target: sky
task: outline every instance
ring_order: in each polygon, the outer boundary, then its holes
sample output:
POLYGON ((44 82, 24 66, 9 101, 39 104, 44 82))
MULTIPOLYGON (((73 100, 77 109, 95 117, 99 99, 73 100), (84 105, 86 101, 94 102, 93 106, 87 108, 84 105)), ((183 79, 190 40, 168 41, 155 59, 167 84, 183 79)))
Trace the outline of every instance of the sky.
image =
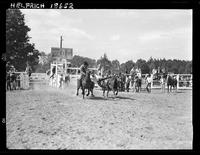
POLYGON ((60 37, 62 34, 63 40, 62 48, 73 48, 73 54, 76 55, 92 58, 97 60, 106 53, 109 60, 114 60, 116 59, 123 63, 129 60, 137 61, 137 59, 143 59, 147 61, 151 57, 158 59, 169 59, 192 60, 192 9, 182 9, 178 10, 172 9, 140 9, 81 9, 22 9, 21 11, 24 15, 26 24, 31 30, 28 34, 31 38, 29 43, 34 43, 36 49, 47 54, 51 52, 51 47, 60 47, 60 37))

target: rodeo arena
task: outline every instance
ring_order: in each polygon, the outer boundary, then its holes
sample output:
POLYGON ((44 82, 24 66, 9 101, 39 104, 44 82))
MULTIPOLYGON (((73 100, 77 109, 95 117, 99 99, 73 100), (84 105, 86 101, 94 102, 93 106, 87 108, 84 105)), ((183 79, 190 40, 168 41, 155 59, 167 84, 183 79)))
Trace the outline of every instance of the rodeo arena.
POLYGON ((151 74, 143 74, 139 67, 133 67, 130 73, 122 73, 116 74, 108 73, 104 75, 104 68, 100 65, 96 68, 88 68, 82 79, 80 78, 81 74, 80 66, 76 68, 72 67, 67 59, 61 58, 51 63, 49 70, 45 73, 37 73, 31 72, 31 67, 27 64, 27 69, 23 72, 16 72, 14 66, 8 71, 6 79, 6 127, 7 149, 35 149, 62 150, 85 149, 184 149, 192 149, 192 130, 192 74, 182 74, 164 73, 159 69, 153 69, 151 74))

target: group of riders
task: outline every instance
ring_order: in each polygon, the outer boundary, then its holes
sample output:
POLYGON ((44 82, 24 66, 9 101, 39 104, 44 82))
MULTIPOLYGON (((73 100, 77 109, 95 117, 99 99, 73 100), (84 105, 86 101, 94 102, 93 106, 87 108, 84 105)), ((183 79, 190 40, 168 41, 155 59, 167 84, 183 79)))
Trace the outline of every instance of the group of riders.
MULTIPOLYGON (((107 71, 105 75, 101 75, 100 77, 96 76, 96 74, 91 72, 91 77, 90 77, 92 82, 98 84, 99 86, 99 81, 103 81, 106 83, 113 77, 115 77, 117 80, 117 86, 119 91, 125 91, 129 92, 130 88, 133 88, 134 93, 135 92, 139 92, 141 91, 142 81, 142 76, 141 69, 137 67, 133 67, 130 72, 130 73, 123 74, 125 73, 113 74, 112 74, 110 70, 107 71)), ((154 75, 157 75, 157 81, 158 79, 161 85, 162 91, 165 91, 165 86, 167 85, 170 90, 173 88, 176 88, 177 82, 176 78, 167 74, 163 73, 162 72, 161 77, 156 74, 154 75)), ((85 62, 81 65, 80 69, 80 73, 81 73, 79 80, 80 86, 81 87, 82 80, 86 77, 86 73, 88 70, 88 64, 89 63, 85 62)), ((154 77, 150 74, 146 74, 144 80, 144 81, 146 85, 145 87, 146 91, 150 93, 151 91, 151 87, 152 81, 154 77)))

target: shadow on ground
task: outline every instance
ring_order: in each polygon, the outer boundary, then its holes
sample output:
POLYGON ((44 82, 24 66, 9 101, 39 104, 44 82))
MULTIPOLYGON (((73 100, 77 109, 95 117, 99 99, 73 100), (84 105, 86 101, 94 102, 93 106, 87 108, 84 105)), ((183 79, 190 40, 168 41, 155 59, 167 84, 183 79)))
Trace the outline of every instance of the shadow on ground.
POLYGON ((108 97, 103 98, 105 97, 93 96, 95 97, 90 96, 89 99, 94 100, 106 100, 110 101, 108 100, 113 101, 115 99, 121 99, 125 100, 123 99, 131 100, 135 100, 135 99, 128 97, 118 96, 114 97, 110 97, 106 98, 108 97))

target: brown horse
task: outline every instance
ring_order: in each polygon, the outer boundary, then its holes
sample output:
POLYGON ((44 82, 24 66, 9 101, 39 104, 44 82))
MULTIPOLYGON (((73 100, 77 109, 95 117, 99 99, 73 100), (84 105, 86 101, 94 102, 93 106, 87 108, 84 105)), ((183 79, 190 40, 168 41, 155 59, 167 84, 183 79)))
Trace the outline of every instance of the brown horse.
POLYGON ((118 91, 119 87, 119 83, 116 76, 111 76, 113 77, 110 77, 98 80, 97 82, 100 87, 101 87, 103 91, 103 95, 105 98, 105 92, 107 89, 107 96, 108 98, 109 91, 113 91, 113 94, 116 96, 117 95, 119 90, 118 91))
POLYGON ((94 86, 94 82, 92 82, 90 78, 90 73, 91 75, 90 71, 87 71, 85 77, 84 77, 80 80, 79 78, 77 81, 77 91, 76 95, 78 96, 80 87, 82 90, 83 100, 85 95, 85 91, 87 88, 88 92, 87 95, 86 95, 87 97, 90 93, 91 91, 91 95, 94 96, 93 93, 94 86))
POLYGON ((140 92, 141 90, 142 79, 137 76, 135 78, 135 88, 136 92, 140 92))
POLYGON ((166 82, 167 80, 167 86, 168 92, 172 92, 172 88, 176 90, 177 92, 177 79, 172 77, 173 76, 168 75, 167 78, 166 82))

